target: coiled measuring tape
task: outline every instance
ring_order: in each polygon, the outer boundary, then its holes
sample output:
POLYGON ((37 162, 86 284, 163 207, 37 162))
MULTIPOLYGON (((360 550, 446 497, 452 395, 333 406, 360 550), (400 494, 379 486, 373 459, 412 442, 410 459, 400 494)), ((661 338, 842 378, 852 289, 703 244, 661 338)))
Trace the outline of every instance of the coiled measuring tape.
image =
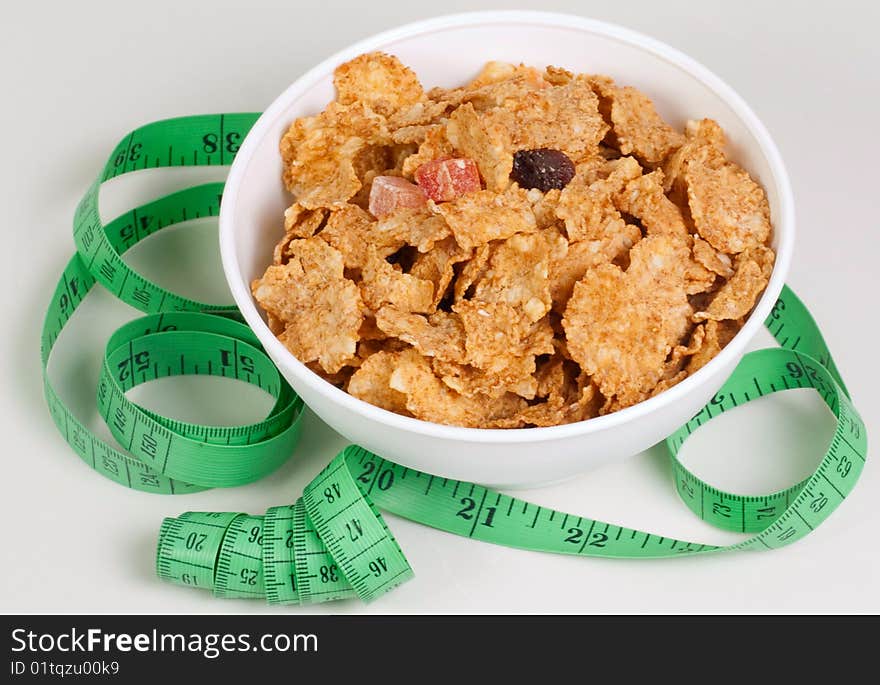
POLYGON ((302 403, 264 352, 252 331, 237 319, 235 306, 201 303, 166 290, 133 271, 121 257, 133 245, 165 227, 196 218, 218 215, 223 184, 211 183, 187 188, 133 209, 104 225, 99 216, 98 193, 103 181, 150 167, 228 164, 258 114, 233 114, 182 118, 148 124, 123 138, 75 211, 73 233, 77 252, 66 266, 49 305, 42 330, 41 353, 44 391, 52 417, 65 439, 84 461, 107 477, 134 489, 165 493, 194 492, 208 487, 241 485, 261 478, 289 457, 299 436, 302 403), (67 322, 96 282, 130 305, 150 315, 126 323, 112 335, 106 347, 98 389, 98 410, 123 451, 93 435, 62 401, 49 380, 48 365, 53 346, 67 322), (140 407, 126 398, 125 393, 136 385, 164 376, 202 374, 235 378, 258 386, 277 400, 264 421, 242 426, 220 427, 191 424, 163 417, 140 407))
MULTIPOLYGON (((378 509, 464 537, 525 549, 597 557, 649 558, 783 547, 810 533, 845 499, 859 478, 867 453, 866 432, 814 319, 790 289, 785 287, 765 325, 782 347, 747 353, 720 391, 690 421, 666 439, 677 493, 699 518, 721 528, 753 535, 737 545, 719 546, 680 540, 548 509, 475 484, 435 476, 394 464, 355 445, 345 449, 311 482, 293 504, 270 508, 262 517, 233 512, 190 512, 162 521, 156 561, 158 575, 170 582, 207 589, 222 597, 263 597, 271 604, 292 604, 358 597, 370 601, 414 575, 378 509), (812 476, 793 486, 761 497, 725 493, 691 474, 676 457, 692 432, 719 414, 767 394, 794 388, 814 388, 835 416, 837 424, 829 446, 812 476)), ((217 213, 223 184, 207 184, 180 191, 137 208, 104 225, 99 218, 97 200, 101 181, 144 168, 229 163, 257 114, 194 116, 153 123, 134 131, 121 142, 77 209, 73 227, 77 253, 66 266, 47 313, 42 336, 43 379, 49 408, 62 435, 87 464, 116 481, 135 489, 167 493, 191 492, 208 487, 235 485, 259 479, 289 457, 297 440, 302 405, 232 308, 198 303, 165 290, 132 271, 120 257, 129 247, 167 225, 217 213), (150 314, 122 326, 108 342, 98 389, 98 409, 124 451, 93 436, 62 402, 49 381, 47 367, 53 345, 70 317, 96 280, 128 304, 150 314), (202 373, 237 378, 257 385, 277 399, 267 419, 244 427, 215 427, 186 424, 143 409, 124 397, 138 383, 170 375, 202 373)))

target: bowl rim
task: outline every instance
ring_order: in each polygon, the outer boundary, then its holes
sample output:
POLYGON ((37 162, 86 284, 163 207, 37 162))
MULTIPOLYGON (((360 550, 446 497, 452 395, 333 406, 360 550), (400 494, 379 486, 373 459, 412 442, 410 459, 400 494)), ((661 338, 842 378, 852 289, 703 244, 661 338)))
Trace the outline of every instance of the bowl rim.
POLYGON ((272 357, 286 359, 291 373, 302 383, 333 402, 365 419, 407 432, 448 440, 502 444, 556 440, 613 429, 643 417, 679 400, 698 388, 718 370, 737 361, 745 347, 763 324, 782 290, 793 252, 795 233, 794 201, 789 178, 780 154, 768 131, 746 102, 723 80, 697 61, 667 44, 625 27, 572 14, 522 10, 500 10, 449 14, 405 24, 367 37, 329 56, 297 79, 278 96, 256 121, 242 143, 229 171, 219 212, 219 236, 222 267, 235 302, 245 319, 272 357), (398 414, 363 401, 334 386, 317 375, 285 348, 270 330, 257 309, 247 283, 243 279, 235 247, 234 219, 239 185, 251 166, 253 152, 293 99, 308 90, 336 66, 362 53, 378 49, 389 43, 451 28, 504 23, 520 25, 537 25, 573 29, 613 39, 644 51, 686 72, 718 95, 747 128, 766 161, 779 196, 779 211, 772 224, 779 242, 773 270, 764 292, 740 331, 711 361, 679 383, 655 396, 613 413, 563 425, 517 429, 473 428, 441 424, 398 414))

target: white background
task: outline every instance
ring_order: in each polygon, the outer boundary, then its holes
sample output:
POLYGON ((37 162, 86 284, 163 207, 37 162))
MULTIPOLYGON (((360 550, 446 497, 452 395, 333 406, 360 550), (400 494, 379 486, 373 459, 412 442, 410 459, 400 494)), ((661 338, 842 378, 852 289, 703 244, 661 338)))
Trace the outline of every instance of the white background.
MULTIPOLYGON (((873 437, 879 428, 876 360, 878 260, 877 169, 880 112, 878 14, 875 3, 715 2, 420 2, 192 2, 153 0, 141 2, 18 3, 4 14, 0 40, 0 160, 3 225, 3 389, 0 408, 3 442, 0 610, 23 612, 525 612, 880 611, 879 472, 871 459, 855 492, 817 532, 791 547, 775 552, 652 561, 589 560, 523 552, 461 539, 388 516, 389 522, 416 571, 416 579, 369 606, 355 602, 305 609, 268 607, 257 601, 226 601, 160 582, 153 573, 154 540, 161 519, 189 509, 261 511, 290 500, 344 442, 309 414, 304 439, 293 459, 271 477, 248 487, 174 498, 130 492, 92 473, 70 453, 46 413, 41 392, 37 339, 44 308, 72 248, 70 229, 74 206, 121 135, 144 122, 181 114, 259 110, 308 67, 355 40, 395 25, 441 12, 511 7, 569 11, 626 25, 672 44, 707 65, 743 95, 767 125, 788 165, 797 199, 798 241, 789 282, 815 312, 873 437)), ((694 436, 686 460, 719 485, 749 491, 783 486, 810 472, 828 439, 831 421, 812 395, 788 394, 722 418, 694 436)), ((519 494, 542 505, 707 543, 735 539, 696 521, 674 495, 663 452, 658 448, 556 486, 519 494)), ((80 415, 94 417, 93 394, 100 349, 111 329, 136 313, 103 293, 95 293, 61 342, 52 374, 80 415)), ((225 297, 212 224, 199 224, 147 242, 132 256, 137 267, 190 295, 225 297)), ((141 389, 138 399, 184 418, 218 420, 256 418, 267 407, 264 397, 205 380, 170 379, 141 389)), ((106 218, 125 208, 135 190, 108 186, 101 201, 106 218)), ((154 176, 138 181, 146 197, 168 181, 154 176)))

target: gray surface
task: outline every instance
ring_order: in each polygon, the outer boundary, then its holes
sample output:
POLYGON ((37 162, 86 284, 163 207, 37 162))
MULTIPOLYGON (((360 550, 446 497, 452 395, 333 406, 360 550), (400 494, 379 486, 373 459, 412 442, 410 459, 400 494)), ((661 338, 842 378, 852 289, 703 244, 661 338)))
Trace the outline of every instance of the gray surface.
MULTIPOLYGON (((5 16, 0 61, 5 94, 0 127, 4 163, 0 169, 6 235, 3 355, 5 385, 0 412, 6 449, 2 481, 3 527, 1 611, 106 611, 257 612, 269 610, 260 602, 226 601, 156 581, 151 563, 160 518, 189 509, 238 509, 256 512, 293 498, 342 442, 310 415, 302 449, 280 472, 253 486, 180 498, 153 497, 127 491, 92 473, 71 455, 45 412, 39 383, 38 336, 44 305, 71 250, 70 221, 75 204, 120 136, 141 123, 178 114, 260 109, 308 67, 359 37, 437 12, 530 6, 519 2, 393 2, 248 3, 156 1, 150 3, 84 2, 49 12, 39 3, 21 4, 5 16)), ((797 199, 798 241, 790 281, 818 318, 873 436, 878 429, 875 348, 878 239, 876 178, 878 103, 878 11, 867 3, 708 3, 665 2, 596 3, 542 2, 541 9, 571 11, 627 25, 670 43, 704 63, 741 93, 767 125, 788 165, 797 199)), ((880 478, 871 460, 854 495, 816 534, 781 552, 648 562, 587 560, 528 553, 472 542, 388 517, 416 572, 417 579, 367 607, 357 603, 320 607, 317 611, 385 612, 434 611, 879 611, 876 493, 880 478), (523 594, 540 577, 541 594, 523 594)), ((830 425, 810 397, 789 396, 747 410, 699 433, 688 455, 700 455, 698 472, 724 487, 782 486, 813 465, 830 425), (781 435, 777 422, 795 418, 796 435, 781 435)), ((543 505, 705 542, 730 539, 694 520, 673 494, 661 452, 656 449, 560 485, 522 494, 543 505)), ((90 417, 98 354, 109 331, 134 312, 102 295, 93 296, 59 351, 70 366, 56 369, 67 396, 90 417)), ((150 272, 196 296, 222 292, 213 228, 206 224, 142 246, 138 264, 166 254, 171 260, 150 272)), ((241 405, 254 418, 265 405, 256 393, 232 404, 225 385, 172 381, 144 389, 141 398, 193 418, 239 418, 241 405)), ((125 207, 137 190, 122 183, 106 190, 105 214, 125 207)), ((168 181, 152 176, 138 185, 155 188, 168 181)))

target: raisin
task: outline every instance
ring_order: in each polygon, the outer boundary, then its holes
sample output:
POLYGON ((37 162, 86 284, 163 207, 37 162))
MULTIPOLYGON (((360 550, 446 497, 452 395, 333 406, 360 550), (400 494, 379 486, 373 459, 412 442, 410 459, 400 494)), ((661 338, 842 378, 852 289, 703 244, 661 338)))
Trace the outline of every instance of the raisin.
POLYGON ((569 157, 559 150, 547 148, 541 148, 532 150, 520 150, 514 154, 512 171, 510 177, 523 188, 528 189, 536 188, 545 192, 551 189, 563 189, 575 175, 575 166, 569 157))

